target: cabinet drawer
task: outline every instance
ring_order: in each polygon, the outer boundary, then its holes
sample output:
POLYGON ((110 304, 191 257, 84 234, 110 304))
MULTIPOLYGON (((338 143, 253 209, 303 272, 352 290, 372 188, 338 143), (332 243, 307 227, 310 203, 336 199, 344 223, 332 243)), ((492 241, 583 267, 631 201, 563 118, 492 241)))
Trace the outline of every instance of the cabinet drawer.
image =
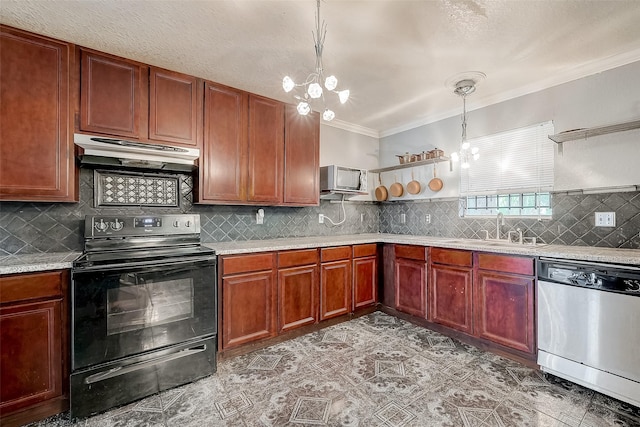
POLYGON ((408 259, 421 260, 426 261, 426 248, 422 246, 404 245, 395 245, 395 252, 396 258, 404 258, 408 259))
POLYGON ((529 257, 520 257, 487 253, 477 253, 477 264, 480 269, 526 275, 530 276, 534 275, 534 259, 529 257))
POLYGON ((376 255, 377 251, 377 244, 374 243, 370 244, 353 245, 353 258, 356 258, 376 255))
POLYGON ((0 277, 0 303, 14 302, 24 300, 57 297, 62 296, 62 283, 64 270, 44 273, 35 273, 13 275, 0 277))
POLYGON ((297 250, 281 252, 278 253, 278 268, 284 268, 288 267, 315 264, 318 262, 318 254, 317 249, 308 249, 306 250, 297 250))
POLYGON ((340 246, 342 247, 321 248, 321 258, 322 262, 327 262, 348 259, 351 257, 351 246, 340 246))
POLYGON ((458 250, 439 248, 435 247, 431 249, 431 261, 435 263, 453 265, 470 267, 472 264, 472 252, 463 250, 458 250))
POLYGON ((274 266, 274 253, 268 252, 270 253, 261 253, 248 255, 226 256, 222 258, 222 269, 223 275, 251 272, 256 271, 271 270, 274 266))

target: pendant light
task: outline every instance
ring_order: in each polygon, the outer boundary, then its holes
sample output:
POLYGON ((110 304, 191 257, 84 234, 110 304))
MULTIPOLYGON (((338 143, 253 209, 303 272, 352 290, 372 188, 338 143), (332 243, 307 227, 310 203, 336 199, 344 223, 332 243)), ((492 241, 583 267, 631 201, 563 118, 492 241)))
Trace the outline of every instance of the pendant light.
POLYGON ((461 143, 459 151, 452 153, 451 158, 454 162, 460 162, 461 168, 466 169, 470 167, 471 160, 478 160, 480 155, 478 147, 471 147, 467 139, 466 97, 475 92, 477 83, 482 79, 486 77, 484 73, 478 72, 465 72, 454 77, 456 81, 453 89, 454 93, 462 98, 463 102, 462 127, 461 143))
MULTIPOLYGON (((311 110, 311 103, 315 100, 321 99, 325 104, 325 92, 336 93, 341 104, 346 103, 349 98, 350 92, 348 89, 337 91, 338 80, 333 74, 325 78, 322 61, 322 55, 324 42, 326 34, 326 24, 323 20, 321 26, 320 21, 320 0, 316 0, 317 5, 316 20, 316 27, 314 37, 315 52, 316 58, 314 71, 308 75, 304 83, 298 84, 288 75, 283 78, 282 85, 285 92, 290 92, 297 88, 304 88, 303 94, 294 94, 294 98, 298 101, 297 108, 298 113, 302 115, 307 115, 311 110)), ((324 105, 322 117, 326 121, 332 121, 335 117, 335 112, 324 105)))

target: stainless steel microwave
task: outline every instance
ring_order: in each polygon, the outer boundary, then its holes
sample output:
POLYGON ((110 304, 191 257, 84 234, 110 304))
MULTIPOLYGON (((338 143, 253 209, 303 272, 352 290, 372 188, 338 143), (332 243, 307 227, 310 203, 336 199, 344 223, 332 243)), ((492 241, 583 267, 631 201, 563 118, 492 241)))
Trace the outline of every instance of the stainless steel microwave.
POLYGON ((367 193, 367 186, 368 174, 367 170, 350 168, 333 165, 320 167, 320 193, 332 192, 339 193, 367 193))

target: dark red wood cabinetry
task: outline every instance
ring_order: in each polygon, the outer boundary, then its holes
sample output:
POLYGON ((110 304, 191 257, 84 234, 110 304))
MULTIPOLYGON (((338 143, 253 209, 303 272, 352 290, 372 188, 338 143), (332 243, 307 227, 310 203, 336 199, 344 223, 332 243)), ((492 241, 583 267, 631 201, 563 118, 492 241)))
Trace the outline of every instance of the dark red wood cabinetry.
POLYGON ((536 346, 535 336, 534 297, 535 287, 534 258, 503 255, 477 253, 476 257, 477 271, 476 270, 474 307, 475 313, 475 334, 480 337, 513 349, 533 354, 536 346))
POLYGON ((75 65, 75 53, 73 45, 0 25, 0 200, 69 202, 78 200, 77 179, 74 158, 74 147, 72 137, 73 128, 70 116, 73 102, 71 72, 75 65))
POLYGON ((294 105, 286 105, 285 110, 285 155, 284 178, 284 205, 308 206, 319 205, 319 132, 320 114, 312 113, 306 116, 301 116, 294 105))
POLYGON ((351 313, 351 295, 352 291, 351 284, 352 279, 351 272, 351 246, 341 246, 343 247, 321 248, 321 285, 320 308, 320 320, 324 320, 346 314, 351 313))
POLYGON ((195 77, 154 67, 117 57, 85 49, 80 49, 81 57, 80 123, 79 130, 86 133, 97 133, 141 141, 193 146, 199 146, 202 129, 203 81, 195 77))
POLYGON ((228 256, 222 257, 221 265, 222 277, 221 289, 222 307, 221 314, 222 318, 220 340, 222 349, 232 348, 261 339, 276 336, 277 303, 276 299, 277 295, 275 261, 275 252, 248 255, 228 256))
POLYGON ((377 251, 377 244, 371 244, 353 245, 352 266, 352 272, 353 276, 352 287, 352 310, 355 311, 359 309, 372 306, 377 303, 378 270, 377 251))
POLYGON ((431 261, 429 286, 430 320, 437 323, 468 333, 473 331, 472 313, 473 283, 472 252, 439 248, 431 248, 431 261))
POLYGON ((80 130, 89 133, 99 133, 137 139, 146 139, 147 131, 140 123, 146 124, 148 117, 148 93, 147 89, 148 73, 148 67, 142 64, 108 55, 87 50, 81 48, 81 91, 80 130))
POLYGON ((318 319, 318 249, 307 249, 282 252, 278 253, 278 303, 279 333, 316 323, 318 319))
POLYGON ((42 273, 19 274, 0 277, 0 370, 2 377, 0 388, 0 423, 4 426, 21 425, 53 415, 68 409, 69 342, 68 321, 68 292, 69 276, 67 270, 42 273))
POLYGON ((394 267, 395 275, 394 285, 395 289, 395 308, 400 311, 422 318, 426 318, 427 312, 427 300, 426 296, 427 276, 427 248, 419 246, 395 245, 395 263, 394 267))

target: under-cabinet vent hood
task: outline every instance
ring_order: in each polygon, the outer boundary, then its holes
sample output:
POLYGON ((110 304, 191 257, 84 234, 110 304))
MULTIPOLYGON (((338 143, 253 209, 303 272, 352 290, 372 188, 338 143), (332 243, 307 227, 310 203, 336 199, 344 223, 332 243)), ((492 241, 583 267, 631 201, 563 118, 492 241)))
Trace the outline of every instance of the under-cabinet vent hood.
POLYGON ((192 172, 196 167, 196 163, 200 153, 199 149, 130 141, 80 134, 74 134, 74 141, 78 148, 78 156, 82 165, 88 165, 107 166, 123 168, 148 169, 183 172, 192 172))

